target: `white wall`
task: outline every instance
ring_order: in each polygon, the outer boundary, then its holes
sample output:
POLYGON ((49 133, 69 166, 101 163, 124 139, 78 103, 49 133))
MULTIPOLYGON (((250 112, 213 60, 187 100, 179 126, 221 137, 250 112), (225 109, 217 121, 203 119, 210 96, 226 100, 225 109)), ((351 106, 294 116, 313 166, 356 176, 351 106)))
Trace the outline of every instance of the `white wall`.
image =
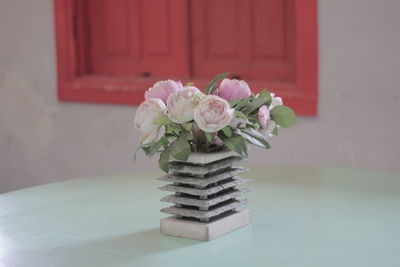
MULTIPOLYGON (((132 162, 133 153, 137 143, 137 135, 132 126, 134 108, 127 106, 63 103, 57 101, 56 91, 55 55, 52 0, 0 0, 0 193, 33 185, 98 174, 127 172, 156 168, 155 160, 149 161, 141 154, 135 167, 132 162)), ((250 164, 285 165, 316 165, 395 170, 400 172, 400 92, 398 80, 400 73, 400 30, 400 0, 320 0, 319 5, 319 78, 320 82, 319 115, 314 118, 301 118, 294 128, 281 132, 280 136, 272 140, 273 149, 267 152, 252 148, 250 164)))

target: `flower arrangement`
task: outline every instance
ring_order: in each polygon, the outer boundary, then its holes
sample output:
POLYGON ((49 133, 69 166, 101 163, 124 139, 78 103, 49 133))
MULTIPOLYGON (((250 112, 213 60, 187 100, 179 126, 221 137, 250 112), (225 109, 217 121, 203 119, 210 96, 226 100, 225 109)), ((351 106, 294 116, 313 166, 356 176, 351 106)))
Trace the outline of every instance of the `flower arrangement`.
POLYGON ((206 87, 204 93, 189 82, 184 87, 181 82, 169 80, 157 82, 145 92, 145 101, 140 104, 135 115, 134 126, 141 132, 140 141, 140 147, 148 156, 152 156, 157 152, 161 152, 159 158, 159 165, 161 169, 168 173, 169 169, 169 161, 171 157, 178 160, 186 161, 192 152, 199 152, 208 153, 226 149, 234 151, 243 157, 247 157, 247 144, 252 144, 267 149, 271 148, 266 138, 278 134, 278 127, 289 127, 296 123, 296 116, 292 109, 283 105, 282 99, 265 89, 255 96, 245 81, 226 78, 229 73, 222 73, 214 78, 206 87))

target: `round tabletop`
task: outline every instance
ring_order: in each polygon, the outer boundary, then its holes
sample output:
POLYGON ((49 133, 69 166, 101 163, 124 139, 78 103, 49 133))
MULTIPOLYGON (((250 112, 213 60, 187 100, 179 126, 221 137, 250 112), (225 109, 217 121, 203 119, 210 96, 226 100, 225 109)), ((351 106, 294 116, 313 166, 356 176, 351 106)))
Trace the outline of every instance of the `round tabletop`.
POLYGON ((136 266, 186 266, 307 266, 352 266, 400 266, 400 173, 346 169, 299 167, 254 167, 242 177, 253 179, 247 186, 251 191, 246 196, 250 201, 247 206, 252 210, 252 224, 209 242, 203 242, 161 235, 159 231, 159 220, 166 216, 158 211, 169 204, 158 202, 167 193, 156 189, 165 184, 155 179, 162 173, 154 172, 104 176, 74 180, 39 186, 0 195, 0 266, 136 266))

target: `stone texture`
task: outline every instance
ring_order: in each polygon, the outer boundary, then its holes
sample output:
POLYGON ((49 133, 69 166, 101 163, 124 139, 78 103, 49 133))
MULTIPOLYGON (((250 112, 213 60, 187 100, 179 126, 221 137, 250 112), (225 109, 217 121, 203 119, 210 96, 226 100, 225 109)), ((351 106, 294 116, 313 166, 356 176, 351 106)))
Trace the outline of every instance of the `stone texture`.
POLYGON ((192 206, 196 206, 196 207, 208 209, 209 207, 239 196, 243 193, 245 193, 249 191, 246 189, 232 189, 232 190, 222 194, 218 195, 215 197, 207 199, 200 199, 192 197, 184 197, 178 196, 174 194, 167 196, 161 199, 161 201, 184 205, 192 206))
POLYGON ((190 187, 179 185, 173 185, 169 184, 159 188, 163 191, 168 191, 173 192, 184 193, 197 196, 205 196, 218 193, 219 192, 225 189, 231 188, 245 183, 249 181, 249 179, 242 178, 237 176, 235 176, 230 180, 226 182, 216 186, 208 188, 198 188, 190 187))
POLYGON ((183 176, 174 174, 170 174, 160 177, 159 180, 177 183, 183 184, 194 185, 192 186, 204 187, 208 186, 210 184, 218 182, 229 178, 235 176, 248 170, 248 168, 237 166, 236 166, 224 172, 216 174, 202 178, 194 177, 183 176))
POLYGON ((190 218, 194 218, 207 221, 214 217, 215 217, 223 213, 231 211, 243 204, 247 203, 247 199, 233 199, 235 200, 226 201, 229 203, 222 203, 210 209, 205 211, 196 209, 173 206, 161 209, 162 212, 174 215, 177 215, 190 218))
POLYGON ((207 153, 194 153, 190 154, 188 159, 185 161, 183 161, 175 159, 171 160, 174 162, 181 162, 185 163, 189 162, 195 164, 206 164, 220 160, 226 158, 234 156, 239 156, 236 152, 232 151, 219 151, 221 152, 207 153))
POLYGON ((230 232, 250 224, 251 222, 250 209, 243 209, 245 210, 240 210, 227 217, 212 222, 206 223, 184 220, 180 220, 173 216, 165 218, 160 221, 160 231, 162 234, 198 240, 205 241, 212 240, 230 232))
POLYGON ((231 228, 227 225, 224 229, 224 224, 217 223, 214 233, 217 236, 230 231, 230 229, 235 229, 249 223, 250 217, 249 212, 242 216, 237 217, 239 206, 247 203, 247 199, 238 199, 243 194, 249 190, 238 188, 238 186, 250 180, 237 176, 248 169, 237 165, 244 159, 232 151, 223 151, 219 152, 206 154, 196 153, 192 153, 188 161, 184 161, 170 160, 170 173, 158 179, 172 183, 161 187, 160 190, 174 192, 174 194, 162 198, 161 201, 166 202, 173 203, 173 206, 163 208, 160 211, 174 216, 161 221, 161 232, 172 235, 204 240, 209 240, 210 237, 207 225, 211 222, 219 222, 222 220, 233 225, 231 228), (203 233, 199 236, 194 235, 195 231, 199 235, 199 231, 203 233))
POLYGON ((221 159, 212 163, 204 164, 197 164, 181 162, 170 162, 170 171, 175 174, 181 175, 185 175, 197 177, 202 177, 216 173, 229 169, 232 166, 244 160, 240 157, 227 157, 229 158, 221 159))

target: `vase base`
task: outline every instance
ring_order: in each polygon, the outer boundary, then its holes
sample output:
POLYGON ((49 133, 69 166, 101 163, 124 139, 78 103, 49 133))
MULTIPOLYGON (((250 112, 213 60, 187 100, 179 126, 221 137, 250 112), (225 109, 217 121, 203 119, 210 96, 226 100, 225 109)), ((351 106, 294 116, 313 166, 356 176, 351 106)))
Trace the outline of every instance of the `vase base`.
POLYGON ((216 238, 250 224, 251 220, 250 209, 242 209, 230 215, 214 221, 207 223, 205 223, 194 221, 178 219, 174 216, 168 217, 160 220, 160 230, 161 234, 185 238, 199 240, 204 241, 208 241, 216 238))

